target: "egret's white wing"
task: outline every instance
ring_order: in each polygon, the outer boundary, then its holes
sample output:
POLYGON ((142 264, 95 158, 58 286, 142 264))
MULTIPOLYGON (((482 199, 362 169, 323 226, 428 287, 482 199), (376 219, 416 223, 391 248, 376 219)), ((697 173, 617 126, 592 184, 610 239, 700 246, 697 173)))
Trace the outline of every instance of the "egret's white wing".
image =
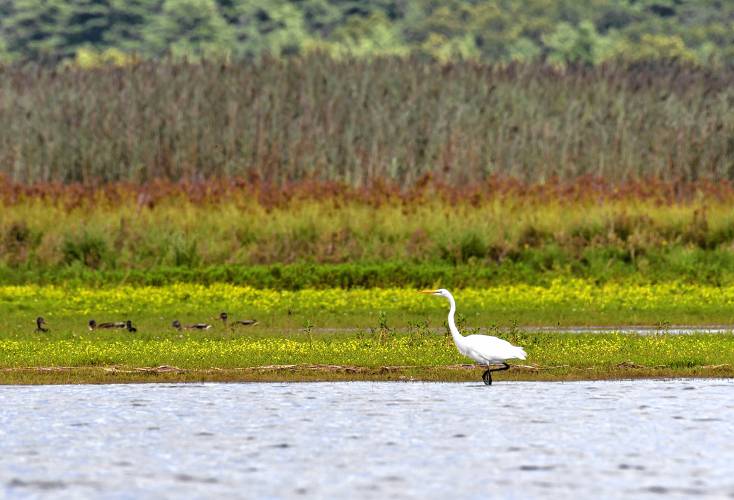
POLYGON ((526 359, 526 353, 522 347, 515 346, 504 340, 493 336, 481 335, 470 335, 463 338, 466 350, 465 355, 481 363, 502 362, 508 359, 526 359))

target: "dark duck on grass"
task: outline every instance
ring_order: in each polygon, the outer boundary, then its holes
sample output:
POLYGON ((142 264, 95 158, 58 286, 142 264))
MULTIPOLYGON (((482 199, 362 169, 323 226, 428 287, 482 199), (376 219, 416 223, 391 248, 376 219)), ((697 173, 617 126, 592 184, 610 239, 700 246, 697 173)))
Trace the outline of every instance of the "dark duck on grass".
POLYGON ((104 329, 118 329, 127 328, 127 322, 123 321, 119 322, 109 322, 97 323, 94 319, 90 319, 88 323, 89 330, 104 329))
POLYGON ((222 321, 226 329, 229 324, 233 327, 238 326, 253 326, 258 323, 256 319, 235 320, 228 324, 229 317, 227 312, 221 312, 219 317, 222 321))
POLYGON ((174 320, 172 323, 172 327, 178 330, 207 330, 211 328, 212 324, 202 323, 188 324, 184 325, 178 320, 174 320))
POLYGON ((46 323, 44 318, 40 316, 36 318, 36 332, 41 332, 45 333, 49 331, 49 329, 45 327, 46 323))

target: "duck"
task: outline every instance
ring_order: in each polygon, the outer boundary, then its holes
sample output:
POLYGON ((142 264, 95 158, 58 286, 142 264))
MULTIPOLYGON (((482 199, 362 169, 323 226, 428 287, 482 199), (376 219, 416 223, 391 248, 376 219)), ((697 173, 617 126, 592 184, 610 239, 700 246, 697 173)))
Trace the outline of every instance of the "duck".
POLYGON ((36 332, 42 332, 44 333, 49 332, 49 329, 45 327, 46 323, 44 318, 40 316, 36 318, 36 332))
MULTIPOLYGON (((243 326, 252 326, 257 325, 258 321, 254 319, 247 319, 243 320, 236 320, 231 323, 233 327, 238 325, 243 326)), ((224 324, 225 328, 228 326, 228 313, 224 312, 220 312, 219 319, 221 319, 224 324)))
POLYGON ((126 320, 125 324, 126 326, 127 331, 132 333, 137 332, 137 328, 133 326, 131 320, 126 320))
POLYGON ((206 323, 198 323, 192 324, 182 325, 179 320, 174 320, 172 323, 172 327, 178 330, 186 329, 187 330, 191 329, 202 330, 206 330, 210 329, 213 325, 206 323))
POLYGON ((98 329, 104 329, 127 328, 127 321, 115 322, 111 322, 97 323, 94 319, 90 319, 88 323, 88 327, 90 331, 98 329))

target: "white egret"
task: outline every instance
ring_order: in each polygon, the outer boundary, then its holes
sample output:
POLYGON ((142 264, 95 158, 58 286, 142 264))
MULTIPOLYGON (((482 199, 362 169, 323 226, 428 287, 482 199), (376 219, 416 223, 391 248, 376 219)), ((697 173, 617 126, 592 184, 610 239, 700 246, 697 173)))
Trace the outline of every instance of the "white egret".
POLYGON ((503 371, 511 368, 505 361, 511 359, 518 359, 525 360, 527 355, 522 347, 515 346, 504 340, 493 336, 481 335, 473 335, 465 336, 461 335, 455 323, 454 318, 456 310, 456 303, 451 293, 445 289, 425 290, 420 292, 444 297, 450 302, 450 310, 448 316, 449 328, 454 342, 459 352, 463 355, 487 366, 487 370, 483 373, 482 378, 486 385, 492 385, 492 379, 491 372, 496 371, 503 371), (502 368, 491 369, 490 365, 501 364, 502 368))

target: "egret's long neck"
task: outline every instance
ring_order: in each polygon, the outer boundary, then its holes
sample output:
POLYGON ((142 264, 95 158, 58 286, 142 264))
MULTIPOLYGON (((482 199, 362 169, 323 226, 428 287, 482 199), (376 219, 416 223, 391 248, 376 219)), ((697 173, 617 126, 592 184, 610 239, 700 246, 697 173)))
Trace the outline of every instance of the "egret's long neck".
POLYGON ((464 338, 460 333, 455 323, 455 319, 456 305, 453 297, 449 294, 448 298, 450 305, 450 310, 448 316, 448 322, 452 337, 457 347, 463 344, 464 338))

